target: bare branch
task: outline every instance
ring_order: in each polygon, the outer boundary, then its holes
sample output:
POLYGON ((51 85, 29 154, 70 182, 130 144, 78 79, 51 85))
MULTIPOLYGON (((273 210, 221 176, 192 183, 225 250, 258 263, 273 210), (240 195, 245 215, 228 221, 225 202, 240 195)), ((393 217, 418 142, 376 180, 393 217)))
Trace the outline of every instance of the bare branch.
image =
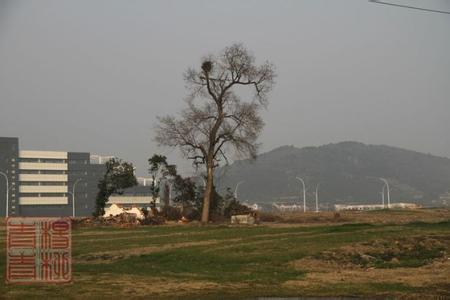
MULTIPOLYGON (((196 167, 201 164, 206 164, 207 174, 212 174, 212 170, 220 164, 221 159, 228 163, 227 153, 231 151, 240 156, 245 157, 255 158, 259 146, 257 139, 262 130, 264 123, 259 115, 259 110, 267 105, 269 93, 273 87, 276 77, 273 65, 267 62, 261 65, 256 65, 254 56, 241 44, 235 44, 224 49, 222 53, 216 57, 210 56, 204 59, 200 69, 189 68, 184 75, 186 87, 189 91, 189 96, 186 101, 187 106, 178 117, 168 116, 158 118, 155 140, 158 144, 163 146, 179 148, 186 158, 191 159, 196 167), (247 89, 253 94, 253 98, 243 102, 235 93, 240 89, 247 89)), ((204 206, 205 210, 209 207, 206 203, 212 188, 212 176, 208 175, 207 190, 205 194, 204 206)), ((202 217, 206 217, 204 211, 202 217)))

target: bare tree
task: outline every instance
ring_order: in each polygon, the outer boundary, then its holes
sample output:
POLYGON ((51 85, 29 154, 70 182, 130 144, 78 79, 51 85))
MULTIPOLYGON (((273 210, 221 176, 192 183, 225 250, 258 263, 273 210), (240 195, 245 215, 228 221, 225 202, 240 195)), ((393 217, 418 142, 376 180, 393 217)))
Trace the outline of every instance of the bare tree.
POLYGON ((159 145, 179 148, 186 157, 193 160, 193 164, 197 167, 201 164, 205 165, 207 180, 202 209, 202 222, 206 223, 209 219, 210 201, 214 186, 213 181, 214 169, 223 161, 228 162, 226 154, 232 151, 242 157, 255 158, 258 150, 257 139, 263 127, 264 123, 259 114, 260 107, 266 107, 268 100, 268 95, 274 84, 275 73, 273 64, 266 62, 261 65, 256 65, 254 56, 241 44, 235 44, 226 48, 217 57, 211 56, 203 60, 200 70, 192 68, 185 73, 185 81, 190 94, 186 100, 187 106, 178 117, 170 116, 159 117, 155 139, 159 145), (244 95, 252 95, 248 101, 242 101, 237 93, 242 87, 244 95))

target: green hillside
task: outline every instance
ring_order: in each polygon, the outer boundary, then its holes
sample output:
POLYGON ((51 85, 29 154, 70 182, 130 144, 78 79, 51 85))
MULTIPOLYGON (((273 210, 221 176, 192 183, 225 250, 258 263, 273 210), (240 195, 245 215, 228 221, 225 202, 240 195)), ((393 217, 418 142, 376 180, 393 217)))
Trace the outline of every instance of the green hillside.
POLYGON ((320 182, 320 187, 319 191, 320 201, 324 207, 338 203, 376 203, 381 202, 381 195, 382 183, 378 178, 383 177, 388 179, 391 186, 391 199, 395 202, 413 202, 428 206, 440 204, 437 200, 441 194, 450 190, 450 159, 383 145, 367 145, 355 142, 343 142, 335 144, 330 144, 318 147, 297 148, 293 146, 284 146, 260 155, 256 161, 243 160, 218 170, 217 185, 222 192, 228 187, 234 188, 239 181, 246 181, 239 186, 238 197, 243 201, 247 200, 251 202, 271 202, 275 201, 290 202, 298 201, 301 190, 300 182, 294 178, 299 175, 306 181, 308 196, 308 205, 312 207, 314 202, 314 195, 316 184, 320 182))

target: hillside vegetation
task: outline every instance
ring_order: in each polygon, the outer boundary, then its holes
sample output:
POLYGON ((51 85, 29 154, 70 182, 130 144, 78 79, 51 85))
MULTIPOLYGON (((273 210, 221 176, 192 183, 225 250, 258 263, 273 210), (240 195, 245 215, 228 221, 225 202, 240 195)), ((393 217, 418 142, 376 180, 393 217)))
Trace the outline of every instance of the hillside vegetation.
POLYGON ((295 179, 296 175, 302 177, 306 182, 308 194, 308 206, 313 207, 316 184, 320 183, 320 201, 324 206, 339 203, 349 203, 360 204, 381 202, 381 195, 382 183, 378 178, 383 177, 388 179, 391 185, 391 199, 395 202, 412 202, 430 206, 442 204, 436 201, 440 194, 447 192, 450 188, 450 159, 383 145, 367 145, 355 142, 344 142, 316 147, 297 148, 293 146, 284 146, 260 155, 256 161, 243 160, 218 170, 217 183, 222 192, 228 187, 234 188, 239 181, 246 181, 239 186, 239 199, 254 202, 263 202, 282 201, 289 202, 298 201, 301 190, 300 182, 295 179))

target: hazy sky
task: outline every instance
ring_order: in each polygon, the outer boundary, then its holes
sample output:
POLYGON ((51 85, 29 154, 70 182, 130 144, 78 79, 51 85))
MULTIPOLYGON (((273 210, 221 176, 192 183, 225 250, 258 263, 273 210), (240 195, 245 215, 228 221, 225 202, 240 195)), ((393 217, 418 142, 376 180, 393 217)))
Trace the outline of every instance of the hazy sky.
MULTIPOLYGON (((218 51, 234 42, 243 42, 261 60, 269 59, 277 66, 278 77, 268 110, 263 112, 266 126, 260 139, 263 152, 282 145, 308 146, 350 140, 374 144, 385 144, 450 157, 450 15, 430 13, 376 4, 363 0, 319 1, 204 0, 156 1, 69 0, 11 1, 0 0, 0 136, 19 136, 21 149, 81 151, 115 155, 135 163, 141 176, 146 174, 148 157, 157 152, 165 154, 180 164, 186 173, 190 163, 183 163, 176 151, 157 148, 152 139, 156 116, 177 112, 185 106, 182 100, 186 95, 182 74, 188 67, 199 65, 202 56, 218 51)), ((450 0, 409 1, 391 0, 400 3, 450 11, 450 0)))

